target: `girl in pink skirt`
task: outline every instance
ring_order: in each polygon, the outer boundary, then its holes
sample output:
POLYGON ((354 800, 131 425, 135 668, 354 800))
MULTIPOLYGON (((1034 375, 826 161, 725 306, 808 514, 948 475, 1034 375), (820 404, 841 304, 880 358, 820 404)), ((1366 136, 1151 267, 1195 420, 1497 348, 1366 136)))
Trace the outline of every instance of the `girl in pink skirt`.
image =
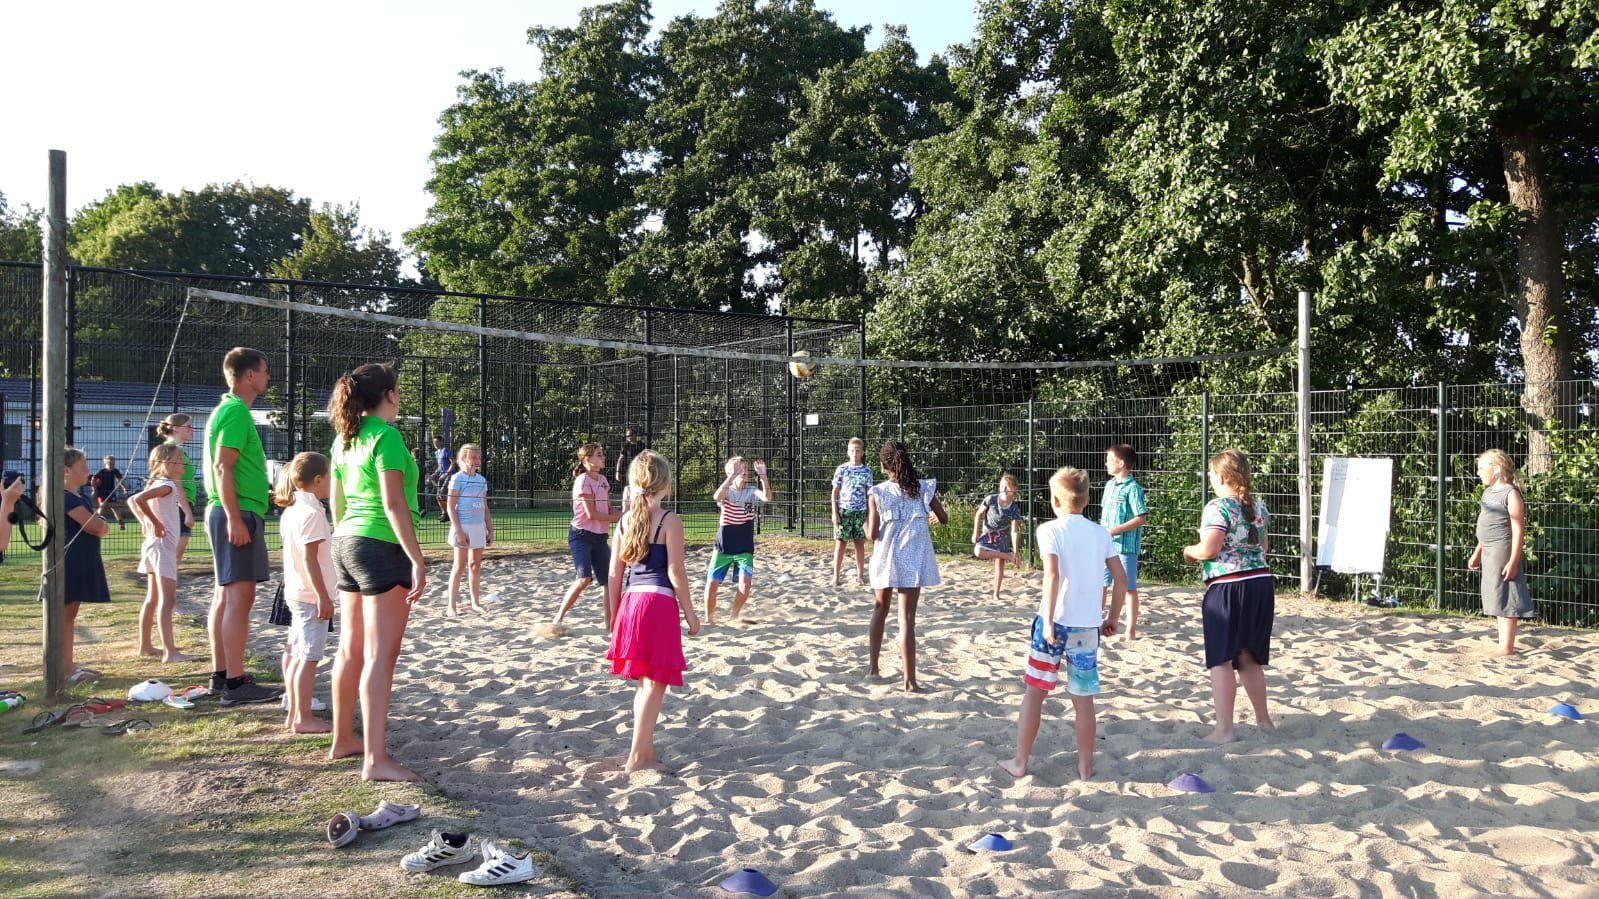
POLYGON ((611 661, 612 673, 639 681, 634 703, 634 730, 626 771, 665 770, 655 755, 653 734, 667 686, 682 686, 685 664, 678 613, 681 609, 691 637, 701 628, 690 598, 685 566, 684 531, 681 519, 661 506, 671 491, 671 465, 662 457, 646 449, 633 459, 628 471, 629 484, 635 489, 619 526, 606 589, 607 608, 614 609, 612 642, 606 656, 611 661), (626 593, 622 592, 624 569, 627 573, 626 593))

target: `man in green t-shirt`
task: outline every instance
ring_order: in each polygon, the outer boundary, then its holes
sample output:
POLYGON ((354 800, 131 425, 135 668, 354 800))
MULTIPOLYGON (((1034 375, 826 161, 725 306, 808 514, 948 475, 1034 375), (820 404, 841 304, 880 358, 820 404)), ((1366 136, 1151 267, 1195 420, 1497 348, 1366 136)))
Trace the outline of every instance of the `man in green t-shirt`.
POLYGON ((204 480, 209 502, 204 525, 212 551, 217 587, 209 617, 212 664, 211 688, 226 706, 279 700, 281 690, 262 687, 244 672, 245 650, 257 584, 271 578, 264 529, 270 490, 263 447, 249 406, 266 390, 269 382, 267 357, 259 351, 238 346, 226 354, 222 370, 229 387, 206 423, 204 480))

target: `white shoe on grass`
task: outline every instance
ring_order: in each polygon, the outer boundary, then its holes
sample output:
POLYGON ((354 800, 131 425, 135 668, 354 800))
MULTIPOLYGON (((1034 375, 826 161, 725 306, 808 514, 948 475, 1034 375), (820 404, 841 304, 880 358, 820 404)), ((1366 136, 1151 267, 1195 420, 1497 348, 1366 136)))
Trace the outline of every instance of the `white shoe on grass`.
MULTIPOLYGON (((321 700, 313 696, 311 702, 311 712, 327 711, 327 705, 321 700)), ((279 706, 286 712, 289 708, 289 699, 285 693, 279 706)))
POLYGON ((463 883, 480 886, 492 886, 519 883, 534 879, 539 873, 531 858, 531 853, 516 855, 505 850, 500 844, 486 840, 482 845, 483 862, 478 868, 458 875, 458 880, 463 883))
POLYGON ((426 872, 440 867, 466 863, 472 860, 477 853, 473 840, 468 834, 452 834, 434 830, 428 844, 418 850, 408 854, 400 862, 402 869, 409 872, 426 872))

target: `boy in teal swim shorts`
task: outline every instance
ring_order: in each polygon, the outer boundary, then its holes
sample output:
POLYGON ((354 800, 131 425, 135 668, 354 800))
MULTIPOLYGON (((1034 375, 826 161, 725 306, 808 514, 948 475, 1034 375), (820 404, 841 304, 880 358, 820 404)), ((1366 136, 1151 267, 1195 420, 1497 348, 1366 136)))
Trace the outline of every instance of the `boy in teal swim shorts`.
POLYGON ((713 624, 717 593, 722 582, 731 571, 738 584, 730 618, 735 622, 741 619, 742 610, 752 591, 754 543, 754 521, 758 502, 770 503, 772 494, 765 463, 757 459, 754 467, 761 486, 756 488, 747 485, 747 470, 743 457, 732 457, 725 465, 726 478, 712 496, 721 507, 720 521, 713 554, 707 576, 705 600, 707 625, 713 624))
POLYGON ((840 586, 846 542, 854 544, 858 581, 863 586, 868 584, 865 556, 865 525, 868 509, 867 495, 873 484, 873 472, 864 462, 864 444, 860 437, 850 439, 847 448, 847 461, 837 467, 833 476, 831 493, 832 519, 835 530, 835 547, 833 559, 833 586, 840 586))

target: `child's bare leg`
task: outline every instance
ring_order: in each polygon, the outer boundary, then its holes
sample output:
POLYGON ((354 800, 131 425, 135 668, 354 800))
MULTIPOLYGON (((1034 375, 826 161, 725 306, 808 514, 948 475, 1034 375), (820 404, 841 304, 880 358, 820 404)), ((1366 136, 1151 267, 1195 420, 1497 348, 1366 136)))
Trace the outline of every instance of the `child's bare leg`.
POLYGON ((290 728, 294 733, 307 734, 330 733, 333 729, 331 722, 315 717, 312 713, 312 701, 317 664, 315 660, 296 659, 292 663, 293 680, 287 682, 290 688, 290 728))
POLYGON ((635 721, 629 756, 625 768, 628 773, 640 770, 665 770, 656 757, 653 740, 653 736, 666 689, 666 684, 643 678, 635 694, 634 711, 635 721))
POLYGON ((993 595, 996 600, 1000 598, 1004 577, 1005 558, 995 558, 995 571, 993 595))
POLYGON ((469 581, 469 590, 472 608, 480 613, 485 611, 481 601, 481 576, 483 556, 483 549, 469 549, 470 565, 468 573, 469 581))
POLYGON ((1018 711, 1017 726, 1017 751, 1012 759, 999 761, 999 767, 1014 777, 1026 776, 1030 753, 1040 726, 1041 710, 1048 691, 1029 685, 1026 689, 1018 711))
POLYGON ((915 692, 919 690, 916 673, 915 615, 921 588, 910 588, 900 590, 900 642, 902 658, 904 666, 904 690, 915 692))
POLYGON ((1499 642, 1498 648, 1492 653, 1492 657, 1506 657, 1516 654, 1515 641, 1518 629, 1519 619, 1508 617, 1500 617, 1496 620, 1498 624, 1499 642))
POLYGON ((1139 614, 1139 599, 1137 590, 1127 590, 1126 595, 1128 606, 1128 624, 1126 635, 1128 639, 1135 639, 1137 635, 1137 629, 1139 614))
POLYGON ((1215 729, 1203 739, 1216 744, 1231 742, 1237 739, 1234 729, 1234 712, 1237 684, 1237 679, 1231 662, 1225 662, 1209 669, 1216 717, 1215 729))
POLYGON ((194 661, 193 657, 182 652, 175 642, 173 619, 176 603, 176 579, 161 578, 159 584, 157 622, 163 646, 162 660, 169 663, 194 661))
POLYGON ((857 563, 857 574, 859 583, 863 585, 868 584, 868 580, 865 555, 865 540, 855 540, 854 543, 855 554, 857 563))
POLYGON ((62 655, 62 679, 63 683, 69 678, 76 669, 74 662, 75 624, 81 603, 75 602, 67 602, 65 608, 65 642, 62 655))
POLYGON ((1078 756, 1079 777, 1085 780, 1091 778, 1094 772, 1093 761, 1097 728, 1094 699, 1090 696, 1074 696, 1072 698, 1075 719, 1074 724, 1078 756))
POLYGON ((876 589, 875 605, 869 631, 869 674, 873 677, 880 676, 879 657, 886 629, 886 623, 892 600, 893 589, 876 589))
POLYGON ((717 596, 721 582, 713 577, 707 576, 705 595, 706 624, 713 624, 716 605, 717 596))
POLYGON ((578 577, 569 588, 562 601, 554 620, 554 624, 561 624, 581 593, 592 582, 592 578, 578 577))
POLYGON ((835 544, 833 556, 833 567, 832 584, 837 587, 841 582, 841 574, 845 545, 845 541, 841 540, 835 540, 835 544))
POLYGON ((468 565, 466 559, 467 551, 455 546, 452 553, 452 563, 447 592, 447 614, 452 617, 458 616, 460 612, 459 605, 459 590, 464 568, 468 565))
POLYGON ((1270 731, 1276 728, 1269 714, 1265 680, 1263 667, 1257 662, 1251 653, 1246 650, 1240 655, 1238 677, 1252 706, 1257 726, 1270 731))
POLYGON ((138 625, 139 656, 155 656, 161 653, 155 648, 152 641, 152 633, 155 616, 159 602, 159 576, 151 573, 147 577, 147 593, 139 614, 138 625))
POLYGON ((740 578, 736 592, 730 617, 732 621, 740 621, 743 607, 750 597, 752 590, 752 578, 746 575, 740 578))

